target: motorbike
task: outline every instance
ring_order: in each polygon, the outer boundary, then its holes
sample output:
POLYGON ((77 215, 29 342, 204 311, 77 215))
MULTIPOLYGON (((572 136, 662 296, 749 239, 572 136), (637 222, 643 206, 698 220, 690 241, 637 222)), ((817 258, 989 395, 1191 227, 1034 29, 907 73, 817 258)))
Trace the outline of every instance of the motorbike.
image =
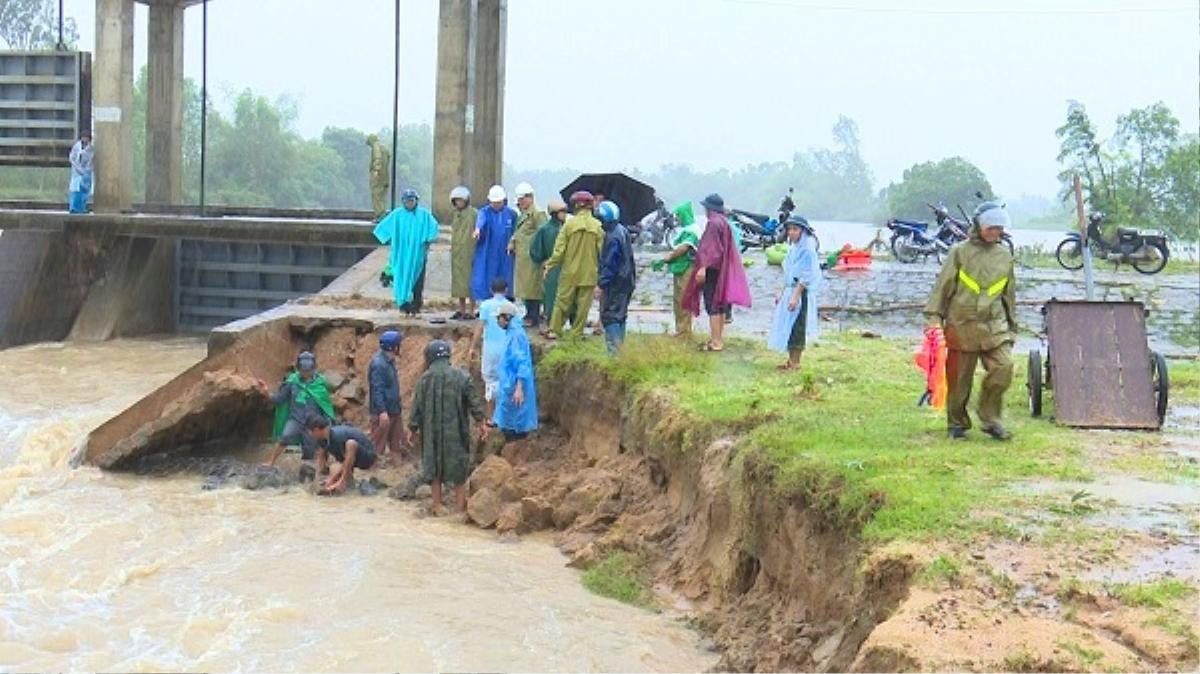
MULTIPOLYGON (((959 209, 963 216, 962 220, 953 217, 943 201, 936 205, 926 202, 933 213, 938 229, 933 235, 929 234, 930 223, 923 221, 917 221, 894 218, 887 221, 886 226, 893 232, 890 242, 890 247, 895 258, 902 263, 912 263, 923 257, 934 256, 935 260, 940 263, 944 254, 953 246, 967 239, 970 226, 968 217, 960 205, 959 209)), ((1012 255, 1015 250, 1010 234, 1006 232, 1000 237, 1012 255)))
POLYGON ((794 189, 790 188, 781 200, 776 217, 735 208, 728 211, 731 225, 738 227, 742 234, 741 252, 744 253, 751 248, 758 247, 765 249, 786 240, 786 228, 782 225, 796 208, 793 199, 794 189))
POLYGON ((636 227, 638 233, 632 236, 632 242, 634 246, 646 243, 657 245, 665 243, 669 244, 674 236, 674 231, 679 225, 678 220, 674 213, 668 210, 661 199, 656 201, 655 209, 642 218, 636 226, 631 228, 631 234, 636 227))
MULTIPOLYGON (((1140 273, 1150 275, 1160 272, 1170 259, 1166 236, 1160 233, 1143 232, 1136 229, 1119 227, 1114 240, 1107 240, 1101 235, 1100 226, 1104 218, 1103 214, 1092 214, 1089 218, 1087 228, 1087 241, 1095 259, 1111 262, 1115 265, 1129 264, 1140 273)), ((1064 269, 1075 271, 1083 268, 1083 246, 1081 233, 1071 232, 1058 244, 1055 255, 1058 262, 1064 269)))

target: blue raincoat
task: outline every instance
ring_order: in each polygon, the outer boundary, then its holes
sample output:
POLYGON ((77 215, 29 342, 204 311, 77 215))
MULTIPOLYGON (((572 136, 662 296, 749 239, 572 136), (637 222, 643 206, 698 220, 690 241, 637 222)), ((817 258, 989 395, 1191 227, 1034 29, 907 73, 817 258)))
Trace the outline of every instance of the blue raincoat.
POLYGON ((501 429, 522 433, 536 430, 538 426, 538 410, 534 371, 529 342, 524 329, 518 321, 514 321, 507 331, 507 341, 504 355, 500 364, 500 380, 493 421, 501 429), (512 398, 518 381, 522 383, 524 398, 523 404, 519 406, 514 403, 512 398))
POLYGON ((497 277, 507 280, 510 297, 513 291, 514 256, 508 252, 508 245, 514 231, 516 212, 507 206, 498 211, 492 208, 489 203, 479 210, 475 227, 479 234, 476 244, 471 277, 471 294, 476 301, 482 301, 492 297, 491 284, 497 277))
POLYGON ((418 206, 411 211, 402 206, 395 209, 376 225, 374 235, 381 244, 391 244, 389 261, 393 275, 393 286, 396 305, 401 306, 413 300, 413 289, 425 265, 428 247, 438 237, 438 223, 428 209, 418 206))
POLYGON ((806 233, 799 241, 791 245, 783 262, 784 285, 779 302, 777 302, 771 328, 768 334, 768 347, 773 350, 787 352, 789 339, 794 323, 799 317, 800 307, 793 311, 788 309, 788 303, 797 283, 803 283, 808 292, 805 326, 806 342, 810 344, 816 340, 818 333, 818 318, 819 292, 823 281, 814 238, 806 233))

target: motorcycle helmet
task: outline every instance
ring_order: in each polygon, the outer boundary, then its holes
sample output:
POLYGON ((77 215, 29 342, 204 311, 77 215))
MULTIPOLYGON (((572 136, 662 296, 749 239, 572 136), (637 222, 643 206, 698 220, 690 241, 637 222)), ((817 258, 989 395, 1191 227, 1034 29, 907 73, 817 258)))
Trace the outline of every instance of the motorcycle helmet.
POLYGON ((501 185, 493 185, 488 192, 487 198, 490 203, 497 203, 504 202, 507 198, 506 192, 501 185))
POLYGON ((515 190, 515 196, 519 198, 526 196, 534 196, 534 190, 532 185, 527 182, 523 182, 518 184, 515 190))
POLYGON ((1011 220, 1008 214, 1004 203, 996 200, 989 200, 981 203, 975 208, 972 216, 972 220, 975 225, 981 228, 986 228, 997 227, 1006 228, 1011 226, 1011 220))
POLYGON ((451 190, 449 197, 451 201, 459 199, 469 202, 470 196, 469 188, 463 185, 459 185, 451 190))
POLYGON ((559 212, 567 209, 567 204, 560 199, 557 198, 551 199, 547 206, 547 211, 548 215, 552 216, 559 212))
POLYGON ((411 188, 407 188, 402 191, 401 198, 401 202, 409 200, 419 201, 419 194, 415 189, 411 188))
POLYGON ((297 356, 296 363, 297 369, 303 372, 313 372, 316 368, 316 359, 314 354, 308 351, 303 351, 297 356))
POLYGON ((614 202, 605 200, 597 207, 596 214, 602 223, 609 224, 618 222, 620 219, 620 209, 614 202))
POLYGON ((399 346, 402 340, 402 336, 398 331, 392 330, 387 330, 380 335, 379 342, 380 348, 386 351, 395 351, 399 346))
POLYGON ((425 360, 428 365, 440 359, 449 359, 451 355, 451 348, 449 343, 443 340, 437 339, 432 341, 425 347, 424 354, 425 360))

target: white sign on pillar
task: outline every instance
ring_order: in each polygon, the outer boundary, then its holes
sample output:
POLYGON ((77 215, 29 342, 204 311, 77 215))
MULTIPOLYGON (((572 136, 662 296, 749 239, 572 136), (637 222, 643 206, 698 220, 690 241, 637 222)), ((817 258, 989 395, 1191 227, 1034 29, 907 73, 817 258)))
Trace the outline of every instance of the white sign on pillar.
POLYGON ((93 109, 93 121, 107 123, 120 123, 123 112, 119 106, 95 106, 93 109))

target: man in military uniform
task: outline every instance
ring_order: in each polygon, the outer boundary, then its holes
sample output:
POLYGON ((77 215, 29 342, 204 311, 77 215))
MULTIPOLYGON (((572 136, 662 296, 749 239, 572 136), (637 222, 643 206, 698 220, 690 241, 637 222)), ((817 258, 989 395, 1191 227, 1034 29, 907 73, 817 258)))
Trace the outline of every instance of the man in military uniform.
POLYGON ((370 134, 366 141, 370 149, 369 162, 369 178, 374 216, 376 221, 380 220, 389 211, 387 198, 391 180, 390 169, 391 159, 390 152, 382 144, 376 134, 370 134))
POLYGON ((985 371, 977 410, 982 432, 996 439, 1007 440, 1012 436, 1001 424, 1002 398, 1012 381, 1013 371, 1011 352, 1016 335, 1014 259, 1000 238, 1010 221, 1003 203, 987 201, 976 207, 969 239, 951 250, 936 280, 933 290, 925 308, 928 330, 944 330, 947 347, 946 373, 948 392, 946 405, 949 437, 957 440, 965 438, 971 422, 967 409, 977 362, 982 362, 985 371))

